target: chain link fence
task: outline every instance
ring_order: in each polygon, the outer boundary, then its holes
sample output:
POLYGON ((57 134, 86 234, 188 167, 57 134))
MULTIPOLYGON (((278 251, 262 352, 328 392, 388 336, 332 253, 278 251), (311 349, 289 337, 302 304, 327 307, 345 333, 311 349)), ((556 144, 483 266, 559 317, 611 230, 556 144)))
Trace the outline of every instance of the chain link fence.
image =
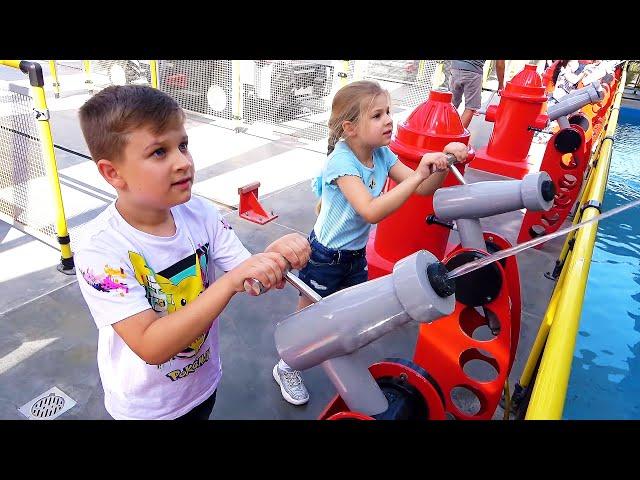
POLYGON ((0 88, 0 218, 48 244, 57 247, 58 243, 54 223, 55 216, 49 214, 43 206, 51 204, 52 193, 48 178, 33 110, 33 102, 30 96, 0 88))
MULTIPOLYGON (((175 98, 183 109, 206 122, 271 139, 286 138, 300 143, 307 148, 321 152, 326 152, 327 127, 333 96, 341 86, 354 80, 369 79, 377 81, 391 93, 394 126, 406 118, 416 107, 426 100, 432 88, 447 87, 442 60, 174 60, 158 60, 158 88, 175 98)), ((136 60, 95 60, 90 62, 90 73, 95 90, 111 84, 151 83, 150 61, 136 60)), ((511 78, 513 68, 528 61, 508 61, 506 79, 511 78)), ((487 81, 495 79, 494 61, 487 61, 488 71, 487 81)))

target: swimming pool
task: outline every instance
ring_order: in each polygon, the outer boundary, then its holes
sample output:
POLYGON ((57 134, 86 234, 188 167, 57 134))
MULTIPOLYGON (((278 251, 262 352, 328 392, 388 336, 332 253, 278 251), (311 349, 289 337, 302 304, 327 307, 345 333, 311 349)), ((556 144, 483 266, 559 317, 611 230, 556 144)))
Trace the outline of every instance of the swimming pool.
MULTIPOLYGON (((563 419, 640 419, 640 209, 633 208, 600 222, 592 258, 563 415, 563 419)), ((602 211, 606 211, 640 198, 640 109, 621 108, 615 134, 607 188, 603 201, 602 211)))

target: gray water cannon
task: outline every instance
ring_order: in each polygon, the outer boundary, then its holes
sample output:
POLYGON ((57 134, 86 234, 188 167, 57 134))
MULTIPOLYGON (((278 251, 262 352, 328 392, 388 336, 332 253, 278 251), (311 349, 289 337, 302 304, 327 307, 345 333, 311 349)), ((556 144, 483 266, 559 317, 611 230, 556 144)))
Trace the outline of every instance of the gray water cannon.
POLYGON ((587 105, 599 102, 604 98, 605 93, 601 83, 595 82, 576 90, 561 98, 559 102, 553 105, 549 106, 547 114, 550 122, 557 119, 561 127, 566 128, 568 122, 565 123, 565 117, 570 114, 575 112, 587 105))
POLYGON ((305 308, 286 317, 276 326, 275 335, 276 348, 281 358, 294 369, 305 370, 320 364, 349 409, 369 415, 380 414, 388 409, 388 401, 368 369, 368 365, 359 354, 360 349, 394 329, 412 320, 423 323, 430 323, 453 312, 455 305, 455 282, 447 277, 447 268, 430 252, 421 250, 397 262, 391 274, 334 293, 305 308))
POLYGON ((435 214, 439 220, 446 221, 456 220, 462 246, 466 248, 474 248, 486 251, 486 246, 479 218, 500 214, 525 208, 532 211, 548 210, 552 207, 555 194, 555 188, 550 176, 545 171, 525 175, 523 180, 487 181, 461 185, 438 189, 433 195, 433 205, 435 214))

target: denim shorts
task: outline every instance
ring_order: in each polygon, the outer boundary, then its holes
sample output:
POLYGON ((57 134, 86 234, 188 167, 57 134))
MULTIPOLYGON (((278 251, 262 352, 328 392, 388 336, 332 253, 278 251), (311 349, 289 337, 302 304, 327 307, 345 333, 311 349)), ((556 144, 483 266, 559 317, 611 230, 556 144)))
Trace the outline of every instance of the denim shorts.
POLYGON ((368 272, 365 252, 366 248, 358 250, 349 250, 331 249, 321 244, 317 239, 314 231, 308 236, 311 247, 311 255, 307 264, 299 273, 299 278, 321 296, 325 297, 345 288, 365 282, 368 278, 368 272))

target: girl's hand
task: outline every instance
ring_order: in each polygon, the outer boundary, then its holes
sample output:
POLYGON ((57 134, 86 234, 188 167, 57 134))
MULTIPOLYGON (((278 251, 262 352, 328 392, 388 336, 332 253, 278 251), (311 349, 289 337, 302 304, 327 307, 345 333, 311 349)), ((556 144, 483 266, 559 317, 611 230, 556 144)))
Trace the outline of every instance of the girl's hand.
POLYGON ((466 159, 468 155, 468 147, 464 144, 460 142, 452 142, 447 144, 444 149, 444 153, 450 153, 456 156, 456 158, 459 163, 463 163, 466 159))
POLYGON ((434 171, 446 171, 448 168, 447 159, 445 153, 437 152, 430 152, 424 154, 415 172, 423 179, 427 179, 434 171))

